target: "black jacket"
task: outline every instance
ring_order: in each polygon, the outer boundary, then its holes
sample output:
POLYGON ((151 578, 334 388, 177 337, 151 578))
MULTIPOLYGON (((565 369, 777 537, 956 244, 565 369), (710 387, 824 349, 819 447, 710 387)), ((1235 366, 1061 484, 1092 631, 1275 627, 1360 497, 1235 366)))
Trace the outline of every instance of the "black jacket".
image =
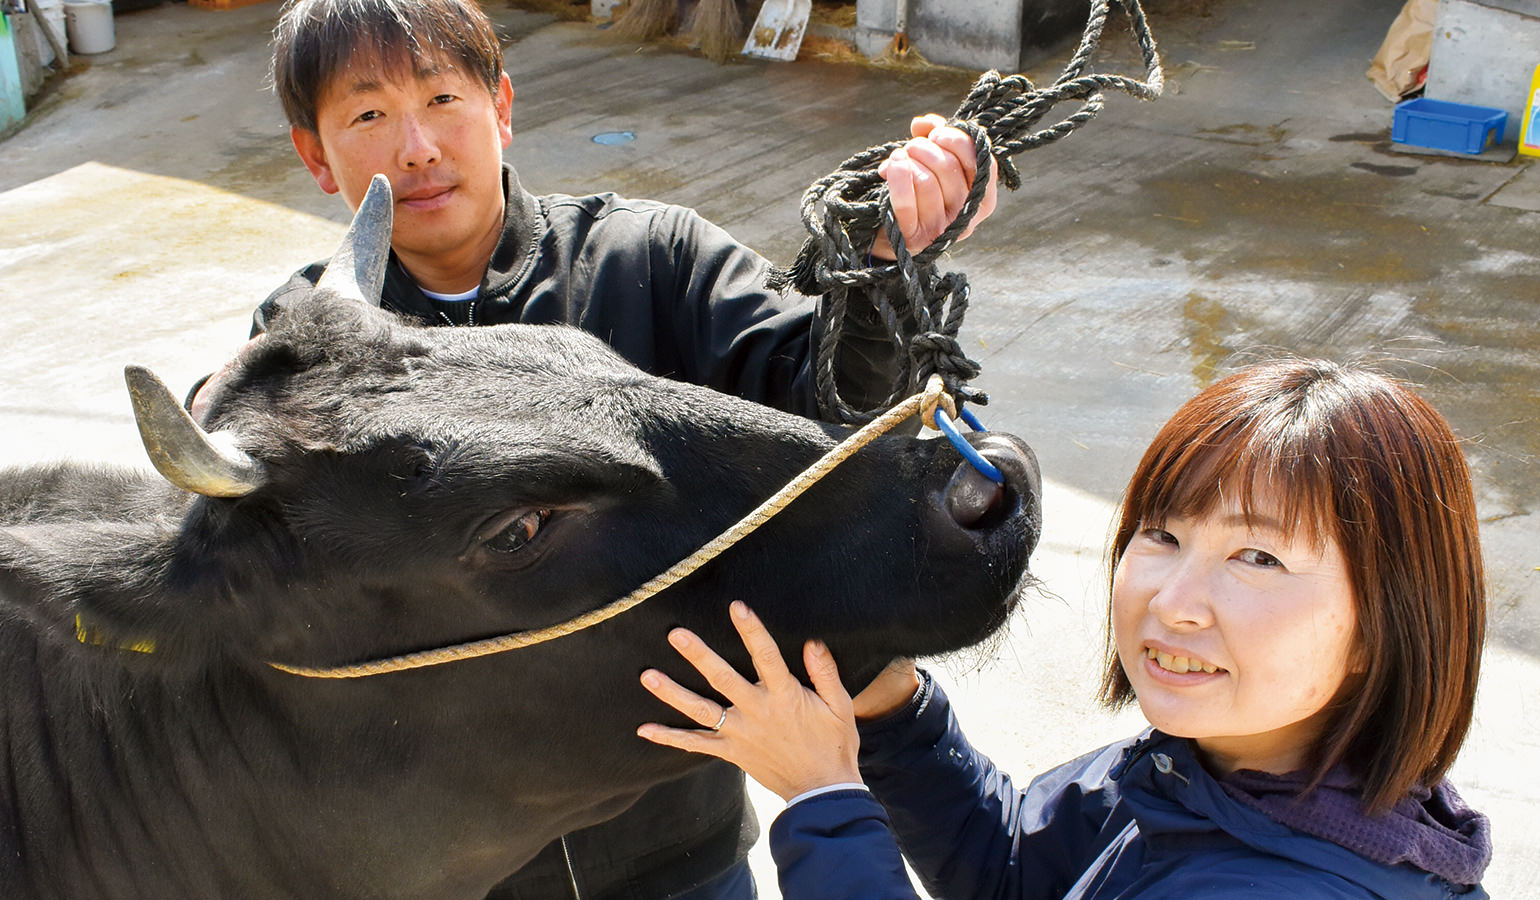
MULTIPOLYGON (((809 417, 820 417, 812 373, 815 350, 822 337, 813 299, 793 293, 783 295, 766 288, 767 261, 688 208, 603 194, 584 197, 530 195, 521 188, 512 169, 505 166, 506 223, 476 299, 446 304, 426 296, 392 254, 381 303, 388 309, 431 325, 574 324, 600 337, 630 361, 650 373, 698 384, 809 417)), ((887 339, 874 303, 850 303, 836 360, 836 377, 842 394, 857 408, 872 408, 893 392, 898 363, 895 345, 887 339)), ((300 270, 255 312, 252 335, 260 334, 288 297, 307 293, 325 269, 324 260, 300 270)))
MULTIPOLYGON (((565 323, 579 326, 605 340, 626 358, 647 372, 699 384, 809 417, 819 416, 812 366, 822 334, 811 298, 771 291, 764 285, 769 263, 687 208, 608 195, 536 197, 522 190, 512 169, 504 166, 505 226, 475 300, 447 303, 426 296, 392 254, 381 305, 430 325, 457 325, 565 323)), ((715 761, 687 778, 654 788, 617 819, 565 836, 492 892, 494 900, 541 900, 572 896, 574 880, 583 900, 660 900, 708 881, 745 857, 759 832, 737 768, 715 761)), ((895 345, 885 338, 874 303, 850 303, 835 364, 841 394, 857 408, 871 408, 892 393, 898 365, 895 345)), ((255 311, 252 334, 262 333, 289 297, 305 294, 319 278, 326 264, 318 261, 297 273, 255 311)))

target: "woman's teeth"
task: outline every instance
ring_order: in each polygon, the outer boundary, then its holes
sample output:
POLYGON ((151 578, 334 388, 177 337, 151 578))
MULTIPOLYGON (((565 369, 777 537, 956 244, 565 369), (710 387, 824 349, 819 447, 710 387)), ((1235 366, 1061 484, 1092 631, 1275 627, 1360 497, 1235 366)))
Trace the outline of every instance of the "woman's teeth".
POLYGON ((1185 657, 1172 655, 1168 653, 1158 651, 1152 647, 1147 649, 1147 657, 1156 661, 1160 667, 1169 671, 1180 674, 1200 671, 1210 674, 1217 672, 1218 667, 1185 657))

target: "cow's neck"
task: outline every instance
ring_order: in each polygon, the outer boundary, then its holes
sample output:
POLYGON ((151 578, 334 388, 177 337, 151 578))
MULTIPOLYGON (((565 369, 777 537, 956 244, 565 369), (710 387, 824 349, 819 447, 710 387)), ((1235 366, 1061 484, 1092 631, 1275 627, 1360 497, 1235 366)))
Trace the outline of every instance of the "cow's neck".
POLYGON ((7 717, 11 747, 32 747, 32 759, 10 758, 19 821, 55 833, 42 844, 68 848, 65 856, 36 861, 31 874, 70 896, 137 896, 483 898, 491 886, 540 850, 553 836, 616 815, 634 796, 623 789, 596 803, 574 804, 573 797, 601 795, 592 785, 562 783, 563 755, 538 752, 554 734, 535 734, 530 746, 518 746, 516 735, 487 732, 499 717, 511 714, 451 697, 458 679, 445 672, 441 690, 415 691, 386 683, 304 683, 275 672, 236 670, 164 679, 127 671, 146 662, 123 650, 42 641, 31 654, 6 654, 10 702, 27 695, 29 715, 7 717), (522 802, 516 784, 521 780, 557 786, 522 802), (420 739, 428 734, 465 736, 462 740, 420 739), (75 678, 44 678, 44 673, 71 672, 75 678), (113 882, 113 892, 101 892, 97 879, 113 882), (517 774, 501 761, 521 759, 517 774), (230 847, 253 848, 232 859, 230 847))

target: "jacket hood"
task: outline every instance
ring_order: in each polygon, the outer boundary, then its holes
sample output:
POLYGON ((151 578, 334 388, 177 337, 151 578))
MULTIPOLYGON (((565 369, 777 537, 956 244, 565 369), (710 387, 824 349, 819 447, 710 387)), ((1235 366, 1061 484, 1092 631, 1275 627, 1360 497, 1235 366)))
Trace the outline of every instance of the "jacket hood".
POLYGON ((1370 817, 1363 814, 1352 780, 1338 773, 1307 796, 1298 795, 1306 781, 1299 775, 1273 776, 1255 772, 1239 772, 1220 783, 1200 764, 1192 741, 1152 731, 1129 747, 1111 773, 1138 824, 1140 833, 1154 851, 1222 840, 1217 831, 1256 850, 1329 872, 1387 900, 1414 900, 1463 896, 1473 900, 1487 896, 1477 885, 1491 855, 1488 820, 1465 806, 1453 789, 1443 782, 1423 798, 1410 798, 1386 815, 1370 817))

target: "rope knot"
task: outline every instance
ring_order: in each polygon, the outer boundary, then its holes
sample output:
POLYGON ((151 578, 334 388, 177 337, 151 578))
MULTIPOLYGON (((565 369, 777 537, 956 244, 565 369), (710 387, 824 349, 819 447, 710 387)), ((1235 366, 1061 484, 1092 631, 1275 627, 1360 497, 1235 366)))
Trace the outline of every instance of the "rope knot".
POLYGON ((801 217, 808 236, 791 267, 772 269, 768 282, 773 289, 794 288, 805 295, 826 297, 816 314, 825 327, 814 369, 819 406, 829 416, 848 423, 869 422, 933 372, 942 373, 952 393, 970 402, 984 403, 984 394, 967 390, 963 383, 977 376, 980 367, 963 355, 955 339, 967 306, 967 283, 959 273, 939 273, 936 262, 969 226, 987 189, 991 158, 1001 184, 1012 191, 1021 185, 1021 173, 1010 157, 1063 138, 1095 117, 1104 106, 1103 91, 1120 90, 1145 101, 1158 98, 1164 80, 1157 51, 1139 0, 1091 0, 1088 20, 1076 53, 1053 83, 1041 88, 1022 74, 983 73, 949 121, 974 139, 977 161, 974 183, 955 221, 927 247, 911 255, 894 218, 887 185, 877 172, 883 160, 906 142, 896 141, 871 147, 845 160, 835 171, 813 183, 802 197, 801 217), (839 345, 849 291, 871 287, 872 301, 907 366, 896 378, 893 394, 873 409, 856 409, 843 399, 836 384, 835 347, 839 345), (1122 10, 1144 59, 1144 80, 1087 71, 1111 10, 1122 10), (886 234, 896 258, 893 263, 874 262, 866 252, 879 232, 886 234), (1040 128, 1039 122, 1060 102, 1079 101, 1079 107, 1057 122, 1040 128))
POLYGON ((955 336, 940 332, 927 332, 915 336, 910 343, 910 352, 917 374, 922 377, 938 374, 946 380, 949 391, 955 392, 962 384, 972 380, 980 374, 981 368, 977 362, 967 357, 955 336))
POLYGON ((957 410, 955 402, 947 388, 941 374, 932 374, 928 380, 920 401, 920 419, 925 426, 937 431, 940 427, 936 425, 935 414, 938 407, 951 419, 957 419, 957 410))

